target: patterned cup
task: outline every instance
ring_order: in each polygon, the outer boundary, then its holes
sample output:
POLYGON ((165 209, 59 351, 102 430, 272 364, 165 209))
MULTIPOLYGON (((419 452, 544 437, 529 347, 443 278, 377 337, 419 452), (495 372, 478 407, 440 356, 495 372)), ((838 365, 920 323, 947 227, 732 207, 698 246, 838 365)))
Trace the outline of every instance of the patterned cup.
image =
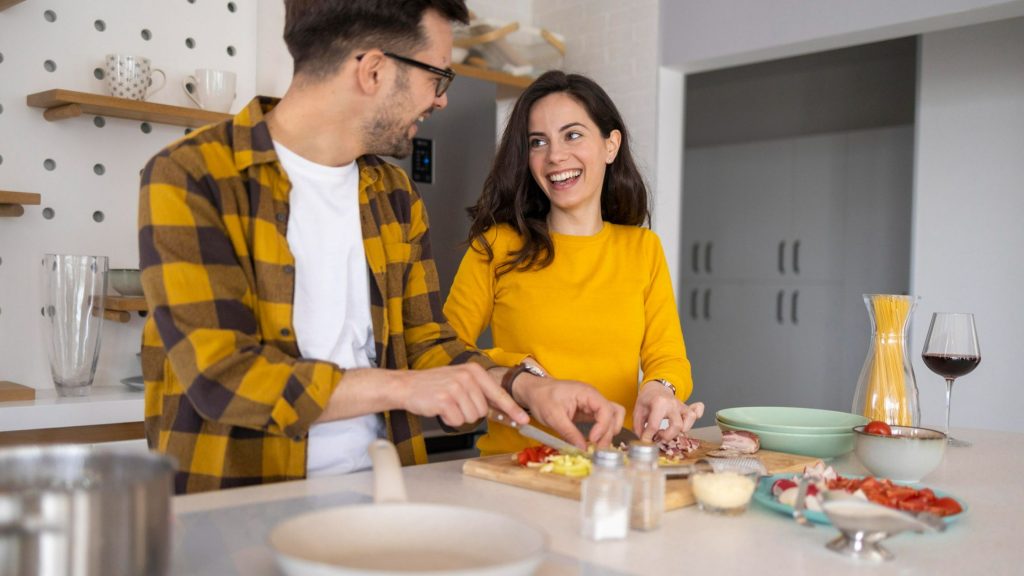
POLYGON ((141 101, 146 100, 149 96, 163 88, 166 83, 166 75, 162 70, 152 68, 149 59, 143 57, 115 54, 109 54, 106 58, 106 76, 108 89, 111 96, 141 101), (152 76, 155 72, 159 74, 161 78, 158 86, 153 87, 152 76))

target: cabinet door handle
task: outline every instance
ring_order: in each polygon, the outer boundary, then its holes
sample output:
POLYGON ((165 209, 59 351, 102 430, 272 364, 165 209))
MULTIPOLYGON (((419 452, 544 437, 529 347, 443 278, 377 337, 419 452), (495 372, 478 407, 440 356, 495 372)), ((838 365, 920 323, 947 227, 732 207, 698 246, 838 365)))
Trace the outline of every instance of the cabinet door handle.
POLYGON ((784 240, 780 242, 778 248, 778 270, 780 274, 785 274, 784 261, 785 246, 786 242, 784 240))
POLYGON ((777 294, 776 303, 776 315, 777 323, 781 325, 784 323, 782 308, 783 303, 784 291, 780 289, 777 294))
POLYGON ((700 243, 698 242, 694 242, 692 247, 691 254, 691 269, 695 274, 699 273, 699 253, 700 243))
POLYGON ((696 289, 692 289, 690 297, 690 314, 691 318, 695 320, 698 319, 697 309, 698 303, 697 304, 698 296, 698 289, 694 288, 696 289))
POLYGON ((705 320, 710 320, 710 299, 711 289, 705 289, 704 295, 703 310, 703 316, 705 320))
POLYGON ((791 297, 791 320, 794 325, 798 324, 798 301, 799 291, 795 289, 791 297))
POLYGON ((712 243, 708 242, 705 246, 705 259, 704 264, 705 272, 709 274, 712 272, 711 260, 712 250, 712 243))
POLYGON ((795 275, 800 273, 799 262, 800 240, 795 240, 793 244, 792 255, 792 267, 795 275))

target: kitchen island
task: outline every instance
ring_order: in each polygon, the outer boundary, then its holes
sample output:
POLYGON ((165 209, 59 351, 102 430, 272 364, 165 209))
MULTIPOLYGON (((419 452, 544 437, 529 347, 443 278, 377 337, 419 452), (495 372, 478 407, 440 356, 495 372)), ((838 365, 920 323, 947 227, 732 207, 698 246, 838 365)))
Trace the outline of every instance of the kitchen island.
MULTIPOLYGON (((1019 574, 1024 568, 1024 546, 1019 545, 1024 507, 1024 466, 1019 455, 1024 451, 1024 433, 954 429, 954 435, 975 443, 971 448, 949 448, 941 466, 922 481, 929 486, 949 492, 969 504, 968 512, 941 534, 900 534, 884 544, 897 558, 882 564, 858 562, 827 550, 824 544, 839 533, 829 525, 808 529, 783 516, 752 503, 750 510, 737 517, 712 516, 692 507, 665 513, 661 529, 647 533, 632 531, 624 541, 592 542, 579 537, 579 502, 462 475, 460 460, 403 469, 409 500, 470 506, 492 510, 533 522, 549 535, 549 552, 537 575, 706 574, 766 575, 881 574, 920 575, 953 574, 1019 574)), ((275 576, 279 574, 266 538, 273 526, 285 518, 326 507, 364 503, 372 501, 372 474, 364 473, 176 497, 172 575, 218 575, 275 576)), ((842 475, 865 473, 852 453, 831 463, 842 475)), ((718 442, 719 429, 709 427, 695 430, 692 436, 718 442)))

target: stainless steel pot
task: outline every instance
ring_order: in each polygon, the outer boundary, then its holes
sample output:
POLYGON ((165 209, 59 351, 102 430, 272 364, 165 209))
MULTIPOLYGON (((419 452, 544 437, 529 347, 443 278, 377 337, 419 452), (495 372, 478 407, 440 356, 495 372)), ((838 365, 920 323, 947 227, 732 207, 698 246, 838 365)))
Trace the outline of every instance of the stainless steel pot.
POLYGON ((149 453, 105 451, 84 446, 59 445, 55 446, 29 446, 0 450, 0 575, 83 576, 160 575, 167 573, 170 550, 170 498, 173 492, 173 462, 167 457, 149 453))

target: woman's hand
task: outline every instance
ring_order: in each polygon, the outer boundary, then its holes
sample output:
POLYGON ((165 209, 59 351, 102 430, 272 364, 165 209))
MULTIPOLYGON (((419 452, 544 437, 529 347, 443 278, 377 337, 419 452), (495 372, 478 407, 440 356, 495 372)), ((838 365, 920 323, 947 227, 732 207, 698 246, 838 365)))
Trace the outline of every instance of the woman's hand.
POLYGON ((678 400, 670 389, 657 380, 651 380, 644 384, 638 396, 633 415, 633 430, 643 441, 667 441, 691 429, 694 423, 704 414, 704 404, 699 402, 688 405, 678 400), (669 424, 667 428, 661 430, 661 424, 666 418, 669 424))

